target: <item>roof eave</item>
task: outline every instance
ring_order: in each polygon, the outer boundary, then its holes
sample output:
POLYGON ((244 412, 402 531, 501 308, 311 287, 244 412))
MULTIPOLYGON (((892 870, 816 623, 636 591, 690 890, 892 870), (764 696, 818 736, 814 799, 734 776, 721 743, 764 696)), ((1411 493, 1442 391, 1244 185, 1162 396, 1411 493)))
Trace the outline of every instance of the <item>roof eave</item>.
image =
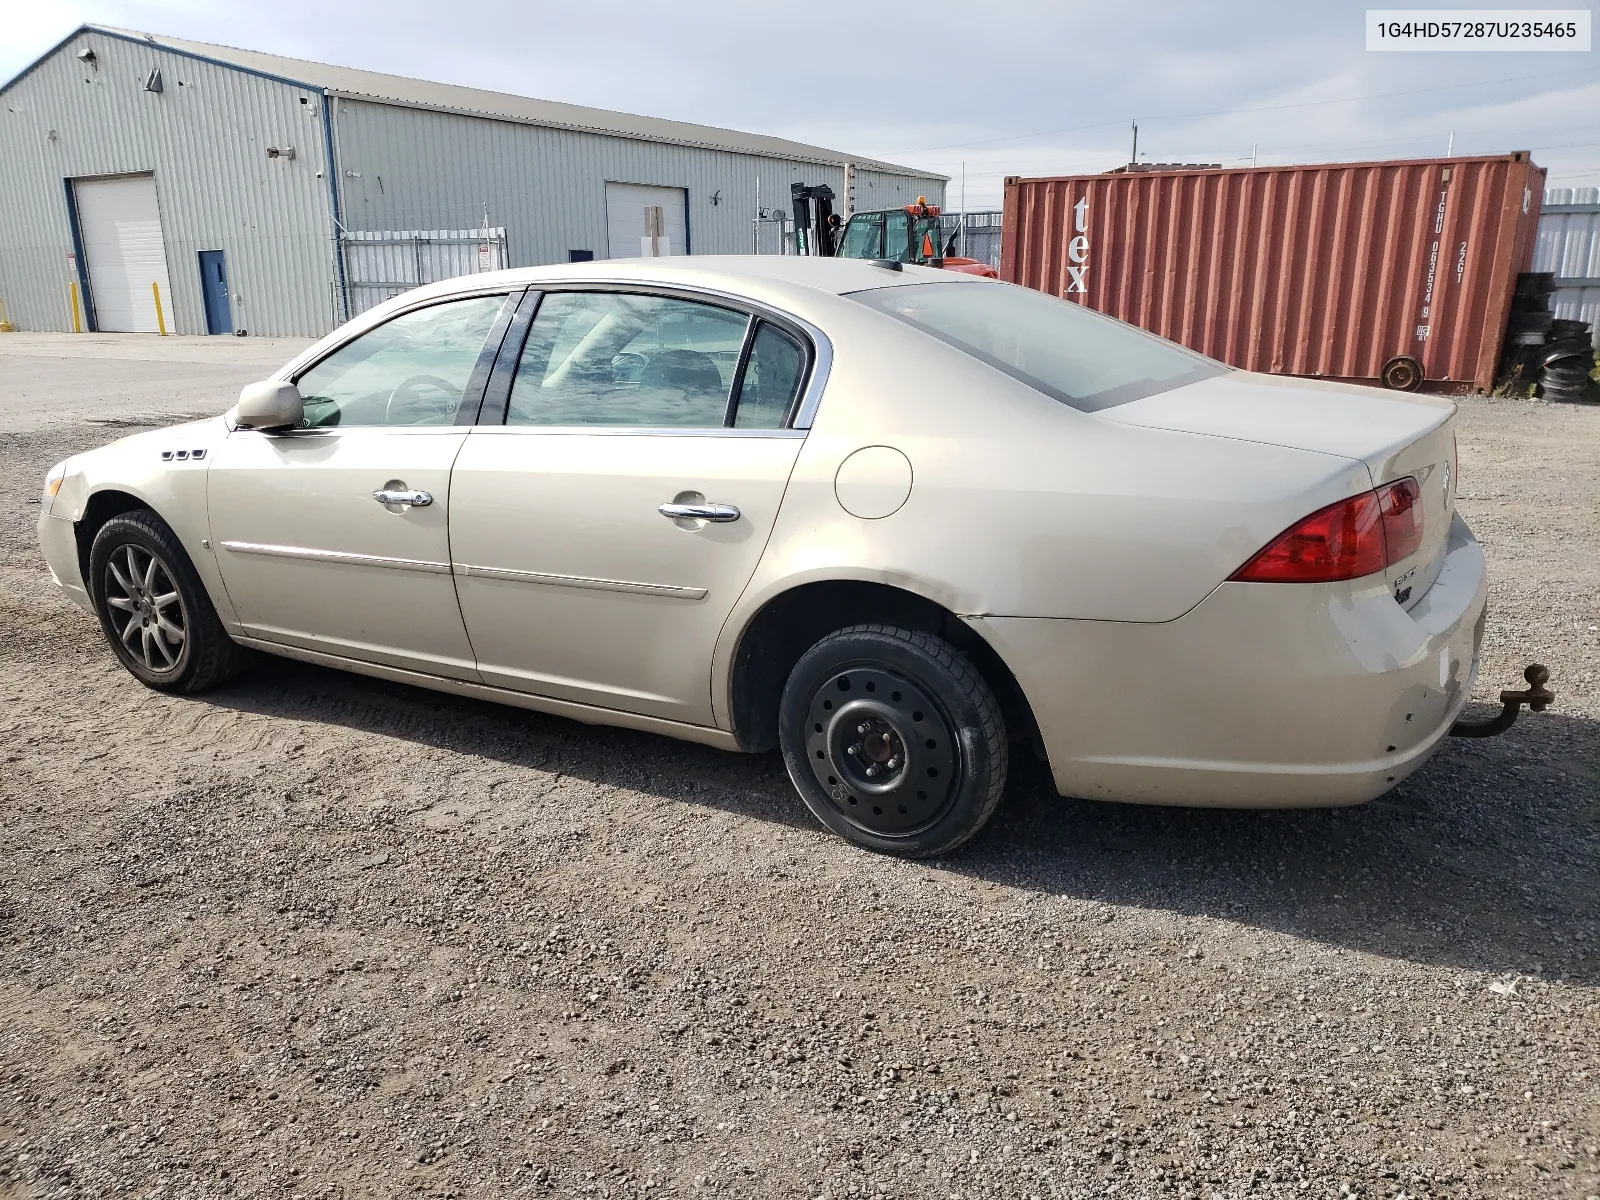
POLYGON ((761 150, 714 141, 661 135, 596 125, 559 121, 495 111, 442 104, 327 87, 326 94, 330 97, 495 121, 662 144, 714 150, 720 152, 838 167, 848 164, 858 168, 910 177, 935 179, 948 182, 948 177, 910 167, 841 155, 836 157, 775 149, 761 150))

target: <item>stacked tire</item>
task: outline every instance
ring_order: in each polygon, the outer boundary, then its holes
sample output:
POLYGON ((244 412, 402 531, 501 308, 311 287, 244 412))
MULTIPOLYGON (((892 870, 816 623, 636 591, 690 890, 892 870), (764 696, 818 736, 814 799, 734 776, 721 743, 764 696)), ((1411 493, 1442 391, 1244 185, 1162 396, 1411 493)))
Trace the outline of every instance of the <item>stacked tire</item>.
POLYGON ((1557 318, 1550 309, 1550 296, 1556 286, 1554 273, 1540 272, 1519 275, 1507 332, 1509 360, 1518 377, 1536 384, 1543 399, 1559 402, 1582 402, 1586 397, 1597 360, 1589 322, 1557 318))

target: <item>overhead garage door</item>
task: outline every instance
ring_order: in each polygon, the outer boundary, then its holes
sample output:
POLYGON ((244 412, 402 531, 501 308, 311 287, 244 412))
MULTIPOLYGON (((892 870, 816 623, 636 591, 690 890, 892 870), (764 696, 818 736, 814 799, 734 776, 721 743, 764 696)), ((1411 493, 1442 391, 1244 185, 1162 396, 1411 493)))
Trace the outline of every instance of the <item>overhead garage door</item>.
POLYGON ((153 177, 149 175, 74 181, 73 189, 97 326, 100 331, 159 332, 152 282, 159 286, 166 318, 171 323, 170 292, 162 231, 153 177))
POLYGON ((606 188, 609 258, 623 258, 680 255, 687 253, 686 189, 607 182, 606 188))

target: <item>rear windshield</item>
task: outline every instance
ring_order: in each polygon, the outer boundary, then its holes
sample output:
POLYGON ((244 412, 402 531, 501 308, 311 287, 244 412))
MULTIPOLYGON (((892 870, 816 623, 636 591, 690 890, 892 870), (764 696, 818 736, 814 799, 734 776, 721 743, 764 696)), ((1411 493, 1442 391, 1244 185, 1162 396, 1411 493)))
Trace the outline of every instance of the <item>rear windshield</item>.
POLYGON ((851 298, 900 320, 1074 408, 1088 413, 1130 402, 1221 374, 1230 368, 1177 345, 1076 304, 1016 285, 939 283, 888 287, 851 293, 851 298))

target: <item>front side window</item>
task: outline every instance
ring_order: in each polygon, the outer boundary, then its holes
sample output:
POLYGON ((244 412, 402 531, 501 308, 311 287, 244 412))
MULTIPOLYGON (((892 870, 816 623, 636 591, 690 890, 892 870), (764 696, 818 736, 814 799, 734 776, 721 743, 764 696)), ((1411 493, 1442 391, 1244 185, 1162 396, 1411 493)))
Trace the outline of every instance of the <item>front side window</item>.
POLYGON ((296 380, 306 408, 302 427, 449 425, 455 423, 480 354, 505 296, 478 296, 434 305, 399 316, 357 337, 316 364, 296 380))
POLYGON ((1090 412, 1130 402, 1221 374, 1230 368, 1166 340, 1076 304, 1016 285, 996 283, 942 283, 891 287, 851 293, 851 298, 920 330, 1071 407, 1090 412))
POLYGON ((671 297, 595 292, 549 294, 542 299, 521 354, 505 420, 509 425, 675 427, 722 427, 726 421, 731 394, 750 320, 744 313, 671 297))

